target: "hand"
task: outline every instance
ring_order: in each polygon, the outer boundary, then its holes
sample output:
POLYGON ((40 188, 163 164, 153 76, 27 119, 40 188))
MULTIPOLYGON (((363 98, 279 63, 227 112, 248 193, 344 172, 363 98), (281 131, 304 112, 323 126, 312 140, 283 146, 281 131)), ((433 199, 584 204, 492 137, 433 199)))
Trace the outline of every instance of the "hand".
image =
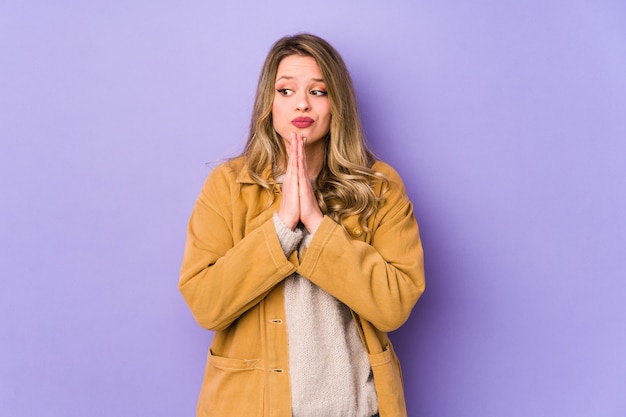
POLYGON ((323 219, 323 215, 317 202, 307 171, 305 148, 306 139, 299 134, 291 133, 288 154, 288 160, 283 182, 283 193, 278 214, 287 227, 294 230, 300 220, 310 233, 314 231, 319 225, 323 219))
POLYGON ((292 230, 294 230, 300 219, 300 214, 298 182, 298 162, 297 155, 298 151, 297 146, 296 134, 291 132, 288 153, 288 160, 283 180, 282 195, 278 214, 284 224, 292 230))
POLYGON ((300 212, 300 220, 310 233, 315 231, 323 219, 323 215, 320 209, 308 175, 308 171, 305 150, 306 138, 302 138, 298 143, 298 177, 300 212))

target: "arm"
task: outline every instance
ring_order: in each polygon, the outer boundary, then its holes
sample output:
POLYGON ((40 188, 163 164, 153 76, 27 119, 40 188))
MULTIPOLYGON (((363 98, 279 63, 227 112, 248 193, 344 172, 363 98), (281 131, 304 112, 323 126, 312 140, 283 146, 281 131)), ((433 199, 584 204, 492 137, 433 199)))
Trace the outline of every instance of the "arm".
POLYGON ((353 239, 345 232, 341 226, 328 217, 324 218, 302 260, 297 272, 306 277, 345 304, 358 314, 382 331, 393 331, 406 321, 413 307, 425 288, 423 264, 423 253, 417 224, 413 214, 412 205, 407 196, 399 176, 395 172, 385 173, 390 181, 390 190, 385 194, 386 202, 375 216, 372 228, 371 244, 353 239))
POLYGON ((209 176, 196 203, 188 225, 187 240, 181 270, 179 288, 199 325, 212 330, 219 330, 227 327, 242 314, 263 299, 273 287, 295 271, 295 265, 287 259, 277 235, 271 215, 255 230, 245 233, 245 216, 241 211, 246 209, 238 206, 246 203, 241 200, 234 173, 221 165, 209 176))

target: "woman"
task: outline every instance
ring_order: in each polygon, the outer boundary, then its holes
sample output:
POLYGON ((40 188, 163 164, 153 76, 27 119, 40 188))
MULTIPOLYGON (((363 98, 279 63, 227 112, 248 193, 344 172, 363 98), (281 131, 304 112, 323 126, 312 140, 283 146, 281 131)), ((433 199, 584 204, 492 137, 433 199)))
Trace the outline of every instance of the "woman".
POLYGON ((365 144, 357 110, 355 94, 346 66, 334 48, 321 38, 306 33, 280 39, 268 54, 259 81, 248 140, 243 154, 217 167, 209 176, 194 207, 189 225, 179 287, 196 320, 204 327, 215 331, 209 354, 197 411, 197 416, 392 417, 406 416, 399 363, 386 333, 403 325, 424 288, 422 247, 411 205, 398 174, 384 162, 376 161, 365 144))

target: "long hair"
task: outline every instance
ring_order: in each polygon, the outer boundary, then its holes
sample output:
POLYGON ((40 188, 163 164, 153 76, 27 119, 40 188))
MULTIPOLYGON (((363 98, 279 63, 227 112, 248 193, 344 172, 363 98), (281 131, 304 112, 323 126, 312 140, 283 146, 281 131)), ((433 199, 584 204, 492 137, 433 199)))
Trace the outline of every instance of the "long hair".
POLYGON ((367 147, 357 108, 357 101, 350 75, 342 58, 330 44, 321 38, 310 34, 300 34, 281 38, 273 46, 267 56, 260 75, 253 110, 248 139, 243 153, 251 176, 255 182, 269 191, 270 186, 265 174, 270 167, 279 168, 286 165, 287 155, 285 144, 273 127, 272 108, 275 92, 275 83, 278 67, 283 58, 294 55, 313 57, 320 68, 327 90, 330 105, 331 121, 328 135, 325 139, 324 159, 321 171, 316 179, 315 192, 321 211, 340 223, 347 216, 358 215, 361 226, 365 228, 366 220, 374 213, 382 200, 375 195, 372 184, 377 181, 387 182, 381 175, 374 172, 371 167, 375 160, 373 153, 367 147))

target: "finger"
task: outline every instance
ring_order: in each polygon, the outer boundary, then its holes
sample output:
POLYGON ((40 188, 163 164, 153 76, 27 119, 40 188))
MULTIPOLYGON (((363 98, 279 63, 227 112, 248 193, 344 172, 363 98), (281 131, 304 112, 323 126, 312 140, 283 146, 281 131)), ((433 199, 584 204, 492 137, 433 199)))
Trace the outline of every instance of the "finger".
POLYGON ((289 148, 288 146, 287 165, 285 175, 287 177, 292 175, 297 172, 297 147, 296 149, 297 142, 295 133, 291 132, 290 135, 289 148))
POLYGON ((303 137, 299 143, 299 160, 300 164, 299 168, 300 168, 299 172, 306 177, 308 183, 308 170, 306 160, 306 154, 305 150, 306 138, 303 137))
POLYGON ((290 137, 290 142, 288 148, 288 158, 287 165, 283 179, 283 190, 278 214, 286 225, 293 230, 297 224, 300 218, 298 180, 298 157, 297 138, 295 134, 291 132, 290 137))
POLYGON ((289 142, 290 152, 291 152, 296 150, 297 142, 297 137, 298 137, 297 133, 293 132, 291 132, 290 135, 290 144, 289 142))
POLYGON ((298 167, 298 171, 299 181, 303 183, 306 186, 310 188, 310 181, 309 177, 308 170, 305 147, 306 143, 306 138, 302 138, 299 143, 299 151, 298 160, 299 164, 298 167))
POLYGON ((305 150, 306 138, 302 138, 299 142, 299 159, 298 157, 299 164, 298 169, 299 185, 298 189, 299 193, 300 220, 310 232, 312 232, 317 229, 323 218, 323 216, 316 198, 308 173, 306 154, 305 150))

